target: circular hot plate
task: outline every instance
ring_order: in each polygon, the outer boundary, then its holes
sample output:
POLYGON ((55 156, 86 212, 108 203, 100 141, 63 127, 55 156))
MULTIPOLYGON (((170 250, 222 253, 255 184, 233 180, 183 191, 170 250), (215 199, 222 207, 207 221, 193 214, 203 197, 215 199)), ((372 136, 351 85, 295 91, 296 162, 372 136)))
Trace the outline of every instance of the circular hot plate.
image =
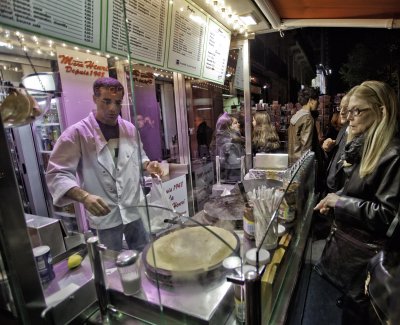
POLYGON ((157 278, 160 283, 171 286, 195 281, 201 283, 209 283, 210 281, 221 277, 224 272, 222 265, 223 260, 229 256, 238 254, 240 243, 238 236, 233 232, 217 227, 211 226, 207 226, 208 230, 200 226, 192 226, 188 227, 172 230, 164 234, 153 242, 147 245, 144 250, 142 255, 143 265, 145 266, 146 274, 154 282, 157 278), (215 233, 225 241, 230 247, 209 231, 210 230, 215 233), (155 256, 155 261, 153 257, 153 249, 155 256))

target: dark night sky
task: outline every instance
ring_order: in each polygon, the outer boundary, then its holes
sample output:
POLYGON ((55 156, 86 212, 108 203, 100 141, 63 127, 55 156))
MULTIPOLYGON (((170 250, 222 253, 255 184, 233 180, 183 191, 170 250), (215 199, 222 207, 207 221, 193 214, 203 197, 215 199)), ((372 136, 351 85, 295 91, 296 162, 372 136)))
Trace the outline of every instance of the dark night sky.
MULTIPOLYGON (((373 60, 385 60, 387 63, 390 59, 390 54, 388 50, 378 55, 380 49, 385 49, 390 44, 395 42, 399 43, 400 39, 400 29, 395 29, 391 30, 387 29, 355 28, 324 28, 324 36, 328 42, 324 42, 325 54, 321 56, 319 49, 321 42, 320 37, 315 37, 314 42, 318 43, 314 52, 314 64, 319 64, 322 57, 324 61, 324 64, 329 66, 333 71, 333 75, 329 76, 328 84, 328 89, 331 94, 347 91, 347 86, 341 80, 339 70, 343 63, 347 62, 349 54, 357 43, 364 43, 373 54, 373 60)), ((321 29, 313 28, 313 33, 310 33, 310 29, 305 28, 301 30, 301 34, 316 35, 320 33, 321 29)))

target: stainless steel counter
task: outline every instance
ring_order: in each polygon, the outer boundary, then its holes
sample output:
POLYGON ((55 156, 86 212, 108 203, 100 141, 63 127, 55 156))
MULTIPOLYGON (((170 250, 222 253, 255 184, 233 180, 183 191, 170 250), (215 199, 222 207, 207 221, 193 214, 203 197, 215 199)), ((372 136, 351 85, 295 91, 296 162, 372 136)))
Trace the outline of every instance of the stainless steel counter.
POLYGON ((97 301, 90 262, 87 256, 80 266, 72 270, 68 269, 67 260, 64 260, 54 265, 55 278, 47 284, 43 285, 43 290, 47 307, 42 314, 45 319, 55 324, 64 324, 70 321, 91 305, 97 301))
POLYGON ((155 321, 159 316, 159 321, 162 319, 167 319, 175 324, 225 324, 231 313, 234 305, 233 290, 231 283, 228 283, 225 278, 203 285, 191 283, 177 287, 171 287, 161 286, 158 291, 157 284, 153 281, 148 279, 146 275, 143 267, 141 267, 141 291, 137 294, 133 296, 125 296, 122 292, 122 288, 119 275, 115 268, 110 268, 107 270, 111 304, 119 310, 126 313, 146 320, 155 321))

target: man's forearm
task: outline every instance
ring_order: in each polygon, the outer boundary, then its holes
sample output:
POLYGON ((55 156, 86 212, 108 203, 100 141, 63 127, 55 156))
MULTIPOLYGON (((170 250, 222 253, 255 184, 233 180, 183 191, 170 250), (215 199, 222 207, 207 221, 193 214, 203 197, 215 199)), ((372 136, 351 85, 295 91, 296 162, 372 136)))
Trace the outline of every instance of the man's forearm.
POLYGON ((74 187, 67 191, 65 195, 69 198, 78 202, 83 203, 86 198, 90 193, 87 192, 78 187, 74 187))

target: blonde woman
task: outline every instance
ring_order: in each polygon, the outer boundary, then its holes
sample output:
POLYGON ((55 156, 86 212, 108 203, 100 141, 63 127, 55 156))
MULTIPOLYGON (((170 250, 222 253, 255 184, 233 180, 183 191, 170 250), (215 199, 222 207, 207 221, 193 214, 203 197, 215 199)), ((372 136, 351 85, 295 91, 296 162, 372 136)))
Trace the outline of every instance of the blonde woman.
POLYGON ((391 237, 387 235, 393 221, 399 209, 400 195, 400 141, 396 135, 398 131, 398 118, 399 110, 396 95, 393 89, 385 83, 378 81, 367 81, 358 86, 350 96, 347 113, 347 118, 349 122, 349 136, 351 141, 346 144, 342 157, 344 169, 347 178, 341 191, 329 194, 316 205, 315 209, 323 213, 333 212, 335 218, 333 227, 317 269, 340 288, 345 293, 342 324, 370 324, 372 315, 368 313, 369 303, 364 293, 364 283, 368 261, 379 250, 383 248, 398 252, 400 244, 398 226, 391 237))
POLYGON ((252 143, 253 154, 262 152, 266 153, 271 152, 276 152, 280 148, 280 144, 278 135, 274 127, 272 126, 269 114, 267 113, 258 112, 253 116, 253 120, 252 122, 253 126, 253 130, 252 143))

